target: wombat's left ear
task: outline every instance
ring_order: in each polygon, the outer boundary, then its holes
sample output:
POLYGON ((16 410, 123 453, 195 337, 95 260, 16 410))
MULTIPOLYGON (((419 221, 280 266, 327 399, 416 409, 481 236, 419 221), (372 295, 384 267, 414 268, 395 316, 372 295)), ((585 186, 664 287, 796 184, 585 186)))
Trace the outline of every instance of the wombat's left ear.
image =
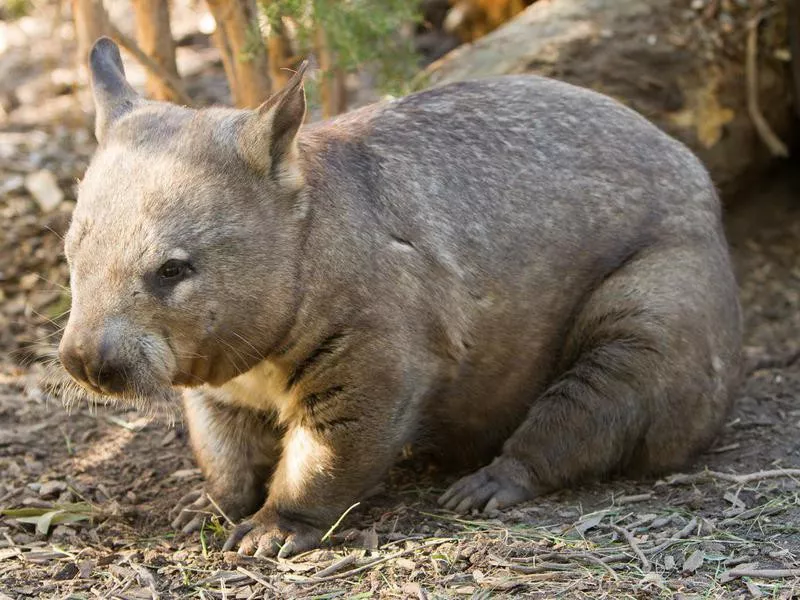
POLYGON ((298 164, 296 136, 305 116, 306 110, 306 102, 304 86, 304 78, 309 62, 304 60, 297 71, 282 90, 272 96, 251 114, 244 125, 239 137, 239 148, 244 158, 252 167, 261 172, 268 173, 289 186, 299 185, 301 176, 298 164))
POLYGON ((96 110, 95 134, 99 142, 102 142, 110 126, 122 116, 131 110, 141 99, 125 79, 124 69, 118 46, 110 38, 101 37, 95 43, 91 50, 89 57, 89 63, 92 87, 96 110))

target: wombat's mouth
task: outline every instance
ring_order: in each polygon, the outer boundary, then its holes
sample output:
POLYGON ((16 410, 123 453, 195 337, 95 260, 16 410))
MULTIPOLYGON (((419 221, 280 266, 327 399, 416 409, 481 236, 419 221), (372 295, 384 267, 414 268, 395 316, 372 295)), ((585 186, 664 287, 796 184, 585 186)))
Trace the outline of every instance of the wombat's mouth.
POLYGON ((172 386, 196 387, 208 384, 215 386, 219 386, 250 369, 250 365, 242 365, 235 362, 222 352, 194 356, 184 364, 179 366, 172 378, 172 386))
POLYGON ((61 400, 66 409, 70 412, 74 407, 84 404, 90 406, 125 406, 133 408, 151 418, 172 424, 177 420, 180 404, 180 393, 172 385, 160 383, 153 378, 147 378, 143 381, 138 381, 129 389, 114 393, 104 393, 90 383, 76 380, 58 363, 45 365, 45 370, 40 382, 41 388, 50 395, 61 400))

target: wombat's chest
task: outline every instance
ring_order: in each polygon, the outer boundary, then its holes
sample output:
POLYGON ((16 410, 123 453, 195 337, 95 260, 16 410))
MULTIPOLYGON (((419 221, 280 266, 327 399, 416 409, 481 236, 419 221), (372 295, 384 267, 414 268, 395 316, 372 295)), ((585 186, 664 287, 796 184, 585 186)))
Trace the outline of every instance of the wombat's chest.
POLYGON ((299 409, 299 398, 296 392, 288 387, 286 375, 275 365, 268 361, 264 361, 247 372, 233 379, 222 387, 232 404, 266 412, 274 411, 281 423, 286 423, 292 420, 295 414, 299 409))

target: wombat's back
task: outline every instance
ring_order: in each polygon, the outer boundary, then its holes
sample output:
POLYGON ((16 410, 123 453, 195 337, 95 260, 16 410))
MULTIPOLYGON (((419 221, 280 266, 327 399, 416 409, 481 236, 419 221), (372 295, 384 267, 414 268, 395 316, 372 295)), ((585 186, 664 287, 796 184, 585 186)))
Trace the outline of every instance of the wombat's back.
MULTIPOLYGON (((618 271, 634 272, 608 306, 591 309, 641 312, 651 305, 693 298, 704 321, 723 318, 719 346, 738 347, 738 323, 736 291, 719 216, 719 202, 705 169, 688 149, 621 104, 594 92, 539 77, 523 76, 461 83, 427 91, 316 127, 307 134, 325 181, 309 176, 325 228, 317 252, 336 257, 319 269, 315 281, 336 272, 344 255, 363 295, 349 301, 354 307, 381 301, 383 318, 403 327, 416 322, 444 338, 429 343, 457 361, 457 381, 432 404, 439 420, 459 430, 458 438, 483 446, 477 454, 499 442, 520 422, 530 403, 563 367, 565 338, 582 339, 585 332, 572 330, 576 318, 618 271), (632 298, 651 289, 653 281, 674 282, 654 297, 631 303, 632 298), (695 273, 686 279, 690 259, 695 273), (701 298, 713 286, 718 292, 701 298)), ((691 316, 679 328, 704 334, 691 316)))
POLYGON ((628 108, 607 97, 585 89, 537 76, 512 76, 447 85, 354 113, 310 129, 306 134, 325 179, 317 190, 336 197, 336 209, 348 213, 340 228, 354 223, 363 239, 365 230, 393 229, 402 239, 414 239, 418 248, 458 264, 469 284, 479 287, 486 276, 529 293, 531 284, 541 289, 543 268, 559 278, 566 272, 607 271, 634 250, 666 240, 672 245, 696 236, 713 237, 721 243, 718 199, 706 171, 689 150, 628 108))

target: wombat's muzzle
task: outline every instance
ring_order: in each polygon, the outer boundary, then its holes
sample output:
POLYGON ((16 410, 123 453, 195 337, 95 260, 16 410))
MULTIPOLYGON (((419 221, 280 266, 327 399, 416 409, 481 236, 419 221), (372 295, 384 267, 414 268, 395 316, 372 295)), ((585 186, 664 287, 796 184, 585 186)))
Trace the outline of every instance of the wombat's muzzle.
POLYGON ((126 368, 113 354, 113 350, 110 344, 104 341, 93 345, 86 335, 65 336, 59 347, 59 357, 62 364, 69 374, 78 382, 86 385, 96 392, 103 394, 119 394, 125 391, 127 385, 126 368))

